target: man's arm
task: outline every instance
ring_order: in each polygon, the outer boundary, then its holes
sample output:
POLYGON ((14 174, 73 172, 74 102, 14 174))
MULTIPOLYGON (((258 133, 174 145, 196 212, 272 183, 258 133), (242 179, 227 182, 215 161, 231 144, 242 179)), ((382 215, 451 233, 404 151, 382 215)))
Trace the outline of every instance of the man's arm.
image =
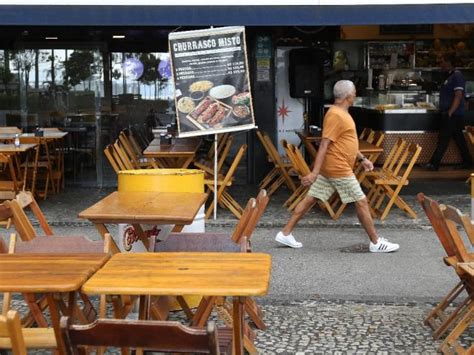
POLYGON ((460 105, 461 104, 461 100, 463 100, 463 90, 456 90, 454 93, 454 97, 450 107, 448 111, 448 116, 450 116, 450 118, 460 105))
POLYGON ((318 152, 314 162, 314 165, 311 173, 301 178, 301 181, 304 186, 308 186, 312 184, 316 179, 319 174, 321 166, 324 161, 328 146, 331 144, 331 140, 327 138, 322 138, 321 143, 320 141, 318 152))

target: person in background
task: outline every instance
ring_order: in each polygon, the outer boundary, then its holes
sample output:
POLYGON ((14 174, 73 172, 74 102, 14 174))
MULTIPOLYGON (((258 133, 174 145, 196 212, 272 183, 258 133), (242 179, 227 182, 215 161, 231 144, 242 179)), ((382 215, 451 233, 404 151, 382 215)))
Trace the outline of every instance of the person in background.
POLYGON ((456 56, 453 54, 444 54, 441 63, 441 69, 447 74, 447 78, 443 83, 440 90, 440 95, 439 108, 441 112, 441 119, 437 147, 431 158, 429 163, 425 165, 425 168, 434 171, 438 170, 442 159, 449 145, 450 138, 453 137, 458 147, 462 157, 463 163, 455 168, 463 169, 472 168, 472 161, 463 133, 464 113, 465 109, 464 104, 465 80, 461 72, 456 69, 456 56))
POLYGON ((294 248, 301 248, 303 244, 295 240, 292 232, 297 223, 311 207, 315 204, 316 200, 327 201, 336 190, 343 203, 355 203, 358 218, 370 238, 369 248, 370 252, 380 252, 385 253, 399 250, 399 245, 390 242, 384 238, 378 236, 370 211, 367 199, 361 188, 359 183, 354 174, 353 169, 356 159, 362 164, 366 171, 373 170, 373 164, 359 152, 358 141, 355 124, 348 110, 353 104, 356 97, 356 90, 353 82, 346 80, 339 80, 334 86, 333 91, 335 102, 325 115, 324 120, 321 143, 311 173, 306 176, 300 178, 303 185, 311 186, 306 196, 297 206, 286 225, 277 235, 275 239, 278 243, 294 248))

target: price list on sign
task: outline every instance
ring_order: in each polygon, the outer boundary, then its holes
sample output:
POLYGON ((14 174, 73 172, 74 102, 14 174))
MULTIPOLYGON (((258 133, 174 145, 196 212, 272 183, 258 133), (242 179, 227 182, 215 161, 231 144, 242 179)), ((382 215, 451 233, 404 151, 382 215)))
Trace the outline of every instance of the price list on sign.
POLYGON ((257 75, 256 80, 259 82, 266 82, 270 81, 270 66, 272 54, 272 45, 270 36, 258 36, 256 42, 256 61, 257 75))
POLYGON ((169 42, 176 96, 176 110, 179 136, 193 136, 254 128, 254 119, 248 69, 244 27, 225 27, 214 29, 170 33, 169 42))

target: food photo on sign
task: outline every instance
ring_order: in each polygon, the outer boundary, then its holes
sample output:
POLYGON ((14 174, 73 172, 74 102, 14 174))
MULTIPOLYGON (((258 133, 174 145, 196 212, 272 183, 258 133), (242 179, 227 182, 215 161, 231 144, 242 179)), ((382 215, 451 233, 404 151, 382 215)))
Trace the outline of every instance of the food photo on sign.
POLYGON ((245 43, 245 33, 243 27, 226 28, 181 32, 170 34, 170 49, 175 89, 176 110, 179 132, 179 136, 192 136, 248 129, 254 128, 254 117, 250 90, 245 43))

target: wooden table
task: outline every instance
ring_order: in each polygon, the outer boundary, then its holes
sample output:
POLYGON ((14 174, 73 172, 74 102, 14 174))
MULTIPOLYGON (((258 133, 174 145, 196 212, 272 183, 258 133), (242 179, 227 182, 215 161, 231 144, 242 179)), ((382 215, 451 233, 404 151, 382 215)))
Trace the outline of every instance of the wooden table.
POLYGON ((36 137, 34 133, 24 133, 20 135, 20 138, 33 138, 31 137, 37 138, 40 140, 52 140, 61 139, 65 137, 68 133, 69 132, 65 132, 57 131, 59 132, 44 131, 44 132, 43 136, 37 136, 36 137))
POLYGON ((155 168, 187 168, 193 160, 196 153, 201 143, 200 138, 174 138, 171 145, 162 145, 159 143, 159 139, 154 139, 144 151, 143 156, 150 159, 155 162, 155 168))
MULTIPOLYGON (((141 296, 141 302, 147 302, 145 296, 186 296, 195 295, 218 296, 233 296, 233 316, 234 354, 243 354, 243 307, 246 297, 253 296, 263 296, 267 294, 269 285, 271 270, 271 256, 267 254, 255 253, 201 253, 187 252, 185 253, 147 253, 117 254, 113 256, 109 262, 83 285, 82 291, 87 294, 116 295, 130 295, 141 296)), ((142 319, 147 317, 147 304, 142 303, 140 306, 142 319)))
MULTIPOLYGON (((203 193, 184 193, 162 192, 117 192, 111 194, 87 209, 79 213, 78 217, 87 219, 94 223, 99 232, 103 237, 106 233, 110 233, 105 225, 109 223, 123 223, 132 225, 145 246, 148 248, 149 244, 140 224, 176 224, 175 231, 180 231, 184 226, 192 223, 201 206, 204 204, 207 198, 207 194, 203 193)), ((120 251, 116 243, 112 240, 112 250, 115 254, 120 251)))
POLYGON ((62 296, 57 298, 53 295, 60 293, 68 293, 67 314, 72 315, 75 304, 75 292, 79 291, 84 282, 106 262, 110 256, 106 254, 3 254, 0 259, 0 292, 10 292, 23 293, 26 301, 38 326, 47 328, 48 324, 35 299, 35 293, 45 293, 51 316, 51 322, 54 329, 60 353, 64 355, 64 346, 60 332, 59 323, 59 305, 58 300, 62 300, 62 296))

